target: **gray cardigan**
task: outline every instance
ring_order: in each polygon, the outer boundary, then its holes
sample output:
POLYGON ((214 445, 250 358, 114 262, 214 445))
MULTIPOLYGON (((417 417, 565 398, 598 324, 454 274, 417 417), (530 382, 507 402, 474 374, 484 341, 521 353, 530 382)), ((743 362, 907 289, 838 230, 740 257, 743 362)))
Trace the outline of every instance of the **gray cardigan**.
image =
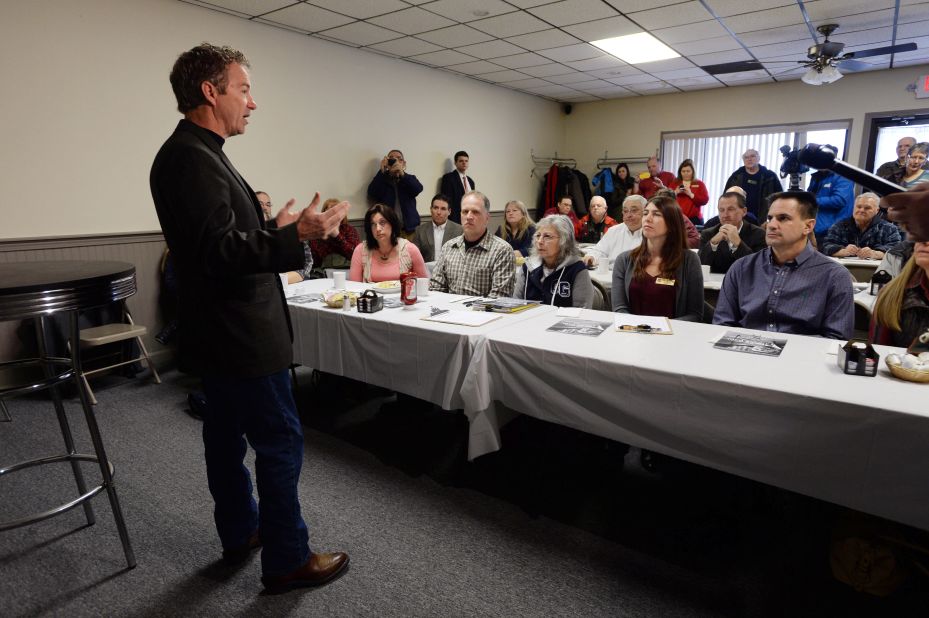
MULTIPOLYGON (((697 322, 702 321, 704 306, 703 279, 699 257, 693 251, 687 250, 684 254, 684 258, 675 275, 675 294, 676 298, 674 316, 667 316, 674 319, 697 322)), ((613 270, 612 295, 612 307, 614 312, 630 313, 628 297, 629 288, 633 278, 634 264, 630 258, 631 250, 618 255, 613 270)))

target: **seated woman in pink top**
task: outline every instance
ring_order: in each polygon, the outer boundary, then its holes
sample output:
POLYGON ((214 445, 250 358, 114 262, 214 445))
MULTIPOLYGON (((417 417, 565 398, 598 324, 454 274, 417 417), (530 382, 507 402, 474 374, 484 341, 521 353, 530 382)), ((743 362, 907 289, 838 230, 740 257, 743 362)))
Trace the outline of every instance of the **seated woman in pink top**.
POLYGON ((355 247, 352 257, 348 280, 371 283, 394 280, 399 280, 401 273, 411 271, 418 277, 429 277, 422 255, 417 246, 399 236, 400 227, 398 218, 392 209, 382 204, 376 204, 367 211, 364 219, 365 241, 355 247))

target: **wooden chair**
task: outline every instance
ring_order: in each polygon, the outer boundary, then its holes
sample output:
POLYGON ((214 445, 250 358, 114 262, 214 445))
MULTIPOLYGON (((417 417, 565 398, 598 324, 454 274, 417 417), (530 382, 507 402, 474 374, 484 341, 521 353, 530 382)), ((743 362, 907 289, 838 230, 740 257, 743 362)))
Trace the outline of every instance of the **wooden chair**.
POLYGON ((156 383, 160 385, 161 381, 154 364, 150 358, 142 338, 147 332, 146 326, 134 324, 128 310, 123 303, 122 311, 126 322, 111 323, 80 330, 80 344, 82 349, 100 346, 106 344, 135 339, 139 346, 140 355, 131 359, 88 371, 81 371, 81 377, 87 389, 92 404, 96 405, 97 401, 90 387, 87 377, 88 376, 121 366, 145 360, 151 370, 156 383))

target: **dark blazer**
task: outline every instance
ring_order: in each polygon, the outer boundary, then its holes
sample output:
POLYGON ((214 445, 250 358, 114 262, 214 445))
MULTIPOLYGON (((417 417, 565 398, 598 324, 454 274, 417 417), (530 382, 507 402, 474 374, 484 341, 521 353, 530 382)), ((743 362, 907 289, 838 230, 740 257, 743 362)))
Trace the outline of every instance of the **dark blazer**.
POLYGON ((280 229, 266 229, 259 205, 253 191, 228 160, 214 134, 183 119, 156 155, 150 174, 150 186, 157 213, 177 271, 179 291, 179 361, 181 369, 204 376, 259 377, 287 368, 292 360, 292 330, 278 272, 301 269, 304 263, 304 249, 293 224, 280 229))
POLYGON ((367 196, 371 204, 380 203, 392 208, 398 200, 403 218, 402 225, 404 231, 409 233, 414 231, 420 224, 420 216, 417 210, 416 198, 424 188, 415 175, 406 173, 395 182, 391 175, 379 170, 367 187, 367 196))
MULTIPOLYGON (((440 186, 440 192, 449 198, 450 216, 450 220, 460 223, 461 219, 460 210, 460 206, 461 200, 465 193, 463 184, 460 179, 460 175, 456 169, 442 176, 440 186)), ((471 189, 474 190, 476 186, 475 182, 471 177, 466 176, 471 189)))
MULTIPOLYGON (((424 262, 432 262, 435 258, 435 250, 432 218, 430 216, 429 220, 422 224, 417 228, 411 241, 420 249, 424 262)), ((459 224, 447 219, 443 233, 442 243, 462 234, 462 229, 459 224)))
POLYGON ((718 232, 721 224, 704 230, 701 234, 699 255, 701 264, 710 266, 710 272, 717 273, 726 273, 737 259, 766 248, 765 232, 762 228, 744 220, 739 236, 742 241, 735 251, 731 251, 727 241, 722 241, 715 252, 711 248, 710 241, 718 232))

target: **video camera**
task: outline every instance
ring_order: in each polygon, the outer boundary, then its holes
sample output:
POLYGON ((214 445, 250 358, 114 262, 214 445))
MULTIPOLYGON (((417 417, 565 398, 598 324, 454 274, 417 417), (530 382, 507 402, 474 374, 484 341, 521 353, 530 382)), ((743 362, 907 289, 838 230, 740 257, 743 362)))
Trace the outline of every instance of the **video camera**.
POLYGON ((790 190, 799 190, 799 177, 811 168, 818 170, 827 169, 856 183, 868 190, 882 196, 905 191, 902 187, 859 168, 837 159, 837 150, 833 146, 810 143, 800 149, 791 150, 788 146, 782 146, 780 150, 784 157, 784 161, 780 169, 781 177, 791 176, 790 190))

